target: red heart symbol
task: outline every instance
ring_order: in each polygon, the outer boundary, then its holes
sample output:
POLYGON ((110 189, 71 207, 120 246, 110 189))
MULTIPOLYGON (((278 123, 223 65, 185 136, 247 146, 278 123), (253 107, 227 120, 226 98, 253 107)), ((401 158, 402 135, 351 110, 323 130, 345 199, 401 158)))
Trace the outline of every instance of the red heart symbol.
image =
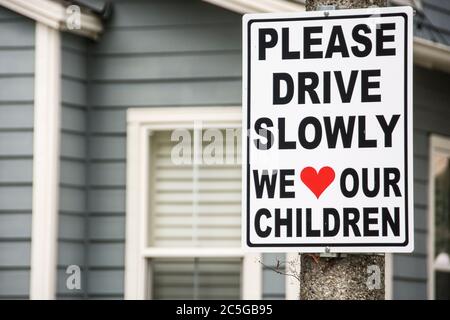
POLYGON ((326 166, 326 167, 321 168, 318 173, 313 167, 308 167, 304 168, 301 172, 300 177, 303 183, 315 194, 318 199, 320 196, 330 184, 334 181, 335 175, 334 170, 330 167, 326 166))

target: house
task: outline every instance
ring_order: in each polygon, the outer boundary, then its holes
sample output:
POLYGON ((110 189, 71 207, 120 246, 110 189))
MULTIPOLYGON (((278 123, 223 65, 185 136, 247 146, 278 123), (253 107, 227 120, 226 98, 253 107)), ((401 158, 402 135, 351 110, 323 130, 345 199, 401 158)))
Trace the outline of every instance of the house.
MULTIPOLYGON (((50 299, 57 298, 222 298, 297 299, 298 282, 272 271, 279 261, 296 259, 296 255, 247 254, 240 249, 240 164, 236 163, 206 167, 196 163, 175 167, 170 163, 171 131, 185 128, 193 137, 193 142, 202 145, 203 131, 192 125, 196 120, 220 131, 240 128, 241 84, 241 15, 247 12, 304 11, 303 1, 273 0, 152 0, 102 1, 0 0, 0 298, 50 299), (74 266, 80 268, 81 286, 67 286, 74 266)), ((387 255, 386 298, 399 299, 449 298, 450 285, 449 239, 450 225, 450 2, 435 0, 409 1, 399 0, 391 3, 415 5, 414 72, 414 138, 415 248, 414 253, 387 255)))

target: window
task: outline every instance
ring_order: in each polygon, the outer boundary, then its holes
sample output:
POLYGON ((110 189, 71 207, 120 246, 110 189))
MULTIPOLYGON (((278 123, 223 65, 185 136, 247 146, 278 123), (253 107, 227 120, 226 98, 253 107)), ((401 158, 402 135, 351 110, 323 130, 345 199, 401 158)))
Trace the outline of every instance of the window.
POLYGON ((167 108, 133 109, 128 110, 127 163, 127 222, 125 292, 126 298, 137 299, 149 298, 154 299, 259 299, 261 295, 261 285, 262 277, 258 254, 245 254, 241 249, 241 174, 240 145, 241 109, 234 107, 220 107, 202 108, 167 108))
POLYGON ((446 138, 434 136, 431 139, 430 164, 430 224, 429 228, 430 232, 429 243, 429 294, 430 298, 450 300, 450 138, 446 138))
POLYGON ((152 291, 149 295, 154 299, 240 299, 241 295, 240 289, 241 259, 239 258, 218 259, 210 258, 187 258, 183 259, 154 259, 149 269, 149 278, 154 279, 152 282, 152 291))

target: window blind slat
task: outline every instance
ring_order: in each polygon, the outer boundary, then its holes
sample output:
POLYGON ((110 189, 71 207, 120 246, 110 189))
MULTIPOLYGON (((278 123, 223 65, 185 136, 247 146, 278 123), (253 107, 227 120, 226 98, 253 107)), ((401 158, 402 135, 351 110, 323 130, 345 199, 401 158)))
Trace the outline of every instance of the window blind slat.
MULTIPOLYGON (((172 150, 179 142, 170 140, 171 132, 155 132, 152 137, 152 152, 151 183, 152 187, 151 228, 151 245, 159 247, 214 246, 226 246, 233 247, 240 246, 241 182, 241 165, 237 162, 211 165, 205 164, 178 164, 172 160, 172 150)), ((225 152, 230 151, 240 153, 240 140, 236 142, 234 148, 226 147, 225 141, 219 139, 213 143, 218 143, 224 147, 211 154, 215 156, 226 156, 225 152)), ((211 146, 208 150, 209 141, 203 141, 202 148, 211 152, 211 146)), ((183 150, 184 154, 192 156, 192 150, 183 150)), ((194 137, 191 130, 191 147, 194 137)))
POLYGON ((152 278, 154 279, 153 294, 153 299, 192 299, 196 298, 203 299, 240 299, 240 282, 241 260, 236 258, 232 259, 154 259, 150 261, 150 270, 152 270, 152 278))

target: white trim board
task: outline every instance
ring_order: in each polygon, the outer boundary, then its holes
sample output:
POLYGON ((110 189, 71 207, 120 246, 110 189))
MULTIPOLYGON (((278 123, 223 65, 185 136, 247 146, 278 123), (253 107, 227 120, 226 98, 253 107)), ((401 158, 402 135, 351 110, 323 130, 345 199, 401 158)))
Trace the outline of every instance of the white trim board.
POLYGON ((60 140, 60 116, 61 112, 60 97, 61 80, 60 76, 61 66, 61 43, 59 31, 41 23, 36 23, 35 73, 34 86, 35 93, 34 104, 33 162, 32 227, 31 256, 30 299, 51 299, 55 298, 56 282, 56 268, 59 194, 59 162, 60 140))
POLYGON ((393 294, 394 288, 393 282, 394 274, 394 254, 390 253, 386 253, 385 256, 385 300, 393 300, 394 298, 393 294))
POLYGON ((66 11, 67 7, 60 2, 48 0, 0 0, 0 5, 6 8, 36 21, 37 22, 57 30, 61 30, 74 33, 94 39, 98 38, 99 34, 104 30, 100 18, 93 14, 81 12, 80 17, 80 29, 68 29, 66 25, 67 15, 66 11))
POLYGON ((151 146, 150 134, 157 130, 169 130, 177 128, 187 128, 194 125, 194 122, 202 121, 203 127, 228 128, 241 128, 242 111, 240 107, 176 107, 127 109, 127 169, 126 204, 125 292, 125 299, 146 299, 148 291, 147 283, 151 281, 146 260, 150 258, 171 257, 242 257, 242 276, 241 286, 243 299, 262 299, 262 267, 260 254, 249 254, 242 251, 240 247, 232 248, 163 248, 147 247, 147 222, 149 210, 149 169, 151 146))

